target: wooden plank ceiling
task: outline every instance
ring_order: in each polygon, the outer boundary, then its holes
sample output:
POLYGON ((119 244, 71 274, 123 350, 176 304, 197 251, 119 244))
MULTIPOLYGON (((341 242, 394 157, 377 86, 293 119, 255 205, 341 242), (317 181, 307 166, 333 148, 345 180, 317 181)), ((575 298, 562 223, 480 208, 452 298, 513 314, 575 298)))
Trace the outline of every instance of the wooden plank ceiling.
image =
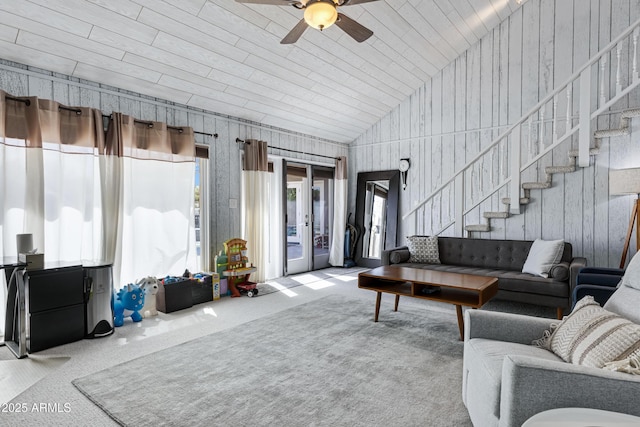
POLYGON ((6 59, 231 116, 339 142, 349 143, 379 120, 432 76, 461 54, 519 7, 517 0, 384 0, 341 7, 339 11, 374 31, 374 36, 358 44, 335 25, 322 32, 309 28, 293 46, 278 43, 302 18, 303 11, 287 6, 243 4, 227 0, 0 0, 0 57, 6 59))

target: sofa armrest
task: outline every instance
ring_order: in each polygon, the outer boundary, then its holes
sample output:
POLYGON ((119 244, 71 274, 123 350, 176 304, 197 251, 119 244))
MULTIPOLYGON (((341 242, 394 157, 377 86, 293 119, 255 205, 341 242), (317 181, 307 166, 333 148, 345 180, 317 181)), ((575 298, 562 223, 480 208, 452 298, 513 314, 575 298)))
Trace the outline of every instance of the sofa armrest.
POLYGON ((578 284, 574 289, 572 296, 572 310, 574 305, 584 297, 588 295, 593 296, 595 301, 599 303, 602 307, 605 304, 617 289, 615 286, 611 286, 605 285, 606 286, 596 285, 582 285, 578 284))
POLYGON ((623 277, 624 273, 624 269, 612 268, 586 267, 579 270, 576 280, 576 286, 588 284, 589 285, 610 286, 615 288, 623 277))
POLYGON ((579 272, 579 274, 591 274, 619 276, 623 276, 625 272, 625 269, 616 268, 610 267, 583 267, 579 272))
POLYGON ((586 407, 640 416, 640 407, 637 403, 640 398, 640 376, 575 365, 569 363, 541 359, 529 356, 517 355, 506 355, 503 362, 500 407, 500 426, 520 426, 533 415, 550 409, 566 407, 586 407))
POLYGON ((509 313, 470 309, 465 311, 464 332, 464 341, 474 338, 481 338, 500 341, 518 343, 529 345, 535 340, 542 338, 545 331, 550 329, 552 324, 559 321, 552 319, 509 313))
POLYGON ((399 246, 401 247, 392 248, 387 250, 383 250, 381 256, 381 265, 391 265, 392 263, 390 259, 392 253, 397 252, 404 251, 408 251, 408 247, 406 246, 399 246))
POLYGON ((583 257, 576 257, 572 259, 570 266, 570 270, 569 285, 570 287, 569 292, 569 296, 571 296, 576 285, 576 281, 578 273, 587 265, 587 260, 583 257))
POLYGON ((572 291, 572 307, 582 298, 586 295, 592 295, 599 304, 603 306, 617 288, 624 274, 624 270, 617 268, 587 267, 579 270, 576 279, 575 286, 572 291))

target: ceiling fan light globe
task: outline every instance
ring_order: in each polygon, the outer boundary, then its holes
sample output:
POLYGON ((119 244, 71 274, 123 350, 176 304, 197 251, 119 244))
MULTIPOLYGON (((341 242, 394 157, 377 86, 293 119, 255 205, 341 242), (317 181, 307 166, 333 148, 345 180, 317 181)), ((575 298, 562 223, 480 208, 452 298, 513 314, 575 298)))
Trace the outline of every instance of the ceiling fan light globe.
POLYGON ((317 1, 306 6, 304 14, 304 18, 308 25, 314 28, 322 30, 327 28, 336 22, 338 14, 333 2, 329 3, 322 1, 317 1))

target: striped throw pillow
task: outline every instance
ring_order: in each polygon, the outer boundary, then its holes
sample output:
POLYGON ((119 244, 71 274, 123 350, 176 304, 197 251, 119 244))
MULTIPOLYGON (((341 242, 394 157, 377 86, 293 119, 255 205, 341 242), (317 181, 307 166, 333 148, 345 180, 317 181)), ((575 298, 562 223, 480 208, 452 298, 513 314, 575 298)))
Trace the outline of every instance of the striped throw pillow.
POLYGON ((616 314, 603 309, 594 300, 592 296, 586 296, 578 302, 571 313, 565 317, 542 344, 565 361, 574 364, 599 368, 603 368, 605 364, 627 358, 631 355, 640 353, 640 326, 616 314))

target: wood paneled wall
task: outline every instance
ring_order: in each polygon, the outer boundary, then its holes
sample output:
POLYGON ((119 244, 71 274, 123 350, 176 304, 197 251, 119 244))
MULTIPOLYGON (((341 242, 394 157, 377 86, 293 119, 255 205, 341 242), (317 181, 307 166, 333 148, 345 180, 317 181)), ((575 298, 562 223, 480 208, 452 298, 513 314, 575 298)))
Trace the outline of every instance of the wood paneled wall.
MULTIPOLYGON (((396 169, 400 158, 411 157, 407 189, 401 193, 401 216, 429 196, 436 187, 455 173, 506 128, 557 87, 640 16, 640 0, 529 0, 491 32, 445 68, 350 145, 350 193, 349 212, 355 212, 355 185, 357 172, 396 169)), ((523 208, 523 213, 504 220, 492 220, 492 232, 474 233, 473 237, 501 239, 564 239, 573 244, 575 255, 587 257, 589 265, 617 266, 631 211, 633 197, 610 196, 608 190, 608 170, 640 166, 640 147, 637 136, 640 129, 640 119, 633 119, 631 136, 605 139, 600 154, 591 160, 591 166, 566 175, 554 175, 552 189, 532 190, 532 202, 523 208)), ((446 191, 417 212, 418 222, 411 217, 400 225, 401 235, 432 233, 452 209, 453 191, 446 191)), ((544 166, 568 164, 567 151, 576 147, 576 141, 567 141, 524 172, 523 181, 544 180, 544 166)), ((620 113, 623 109, 640 105, 640 91, 637 89, 594 122, 594 130, 618 126, 620 113)), ((504 210, 499 198, 508 194, 498 194, 465 217, 466 224, 482 223, 482 211, 504 210)), ((502 160, 497 158, 491 166, 478 172, 483 175, 502 172, 502 160)), ((626 55, 623 64, 627 71, 631 67, 626 55)), ((607 64, 606 72, 610 73, 614 64, 607 64)), ((625 72, 621 78, 630 79, 630 72, 625 72)), ((452 228, 442 234, 452 235, 452 228)), ((597 94, 597 78, 593 90, 597 94)))
POLYGON ((240 236, 240 207, 241 147, 235 142, 236 138, 244 139, 253 138, 268 141, 271 154, 304 162, 332 163, 330 159, 316 156, 347 156, 347 146, 299 134, 187 107, 107 86, 37 69, 0 59, 0 89, 16 96, 35 96, 45 99, 51 99, 66 105, 98 108, 105 114, 120 112, 144 120, 160 121, 175 126, 190 126, 196 131, 211 134, 218 134, 218 138, 196 134, 196 143, 209 145, 210 187, 210 251, 212 258, 222 247, 222 243, 230 238, 240 236), (283 151, 277 148, 301 151, 314 154, 306 155, 283 151))

